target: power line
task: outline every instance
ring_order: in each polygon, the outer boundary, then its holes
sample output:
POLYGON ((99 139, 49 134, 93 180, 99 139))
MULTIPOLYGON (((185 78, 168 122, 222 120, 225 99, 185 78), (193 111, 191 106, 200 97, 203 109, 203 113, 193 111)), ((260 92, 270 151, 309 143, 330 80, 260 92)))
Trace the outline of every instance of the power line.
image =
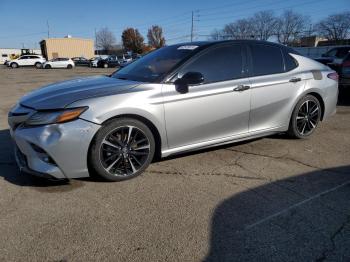
MULTIPOLYGON (((298 6, 301 6, 316 3, 316 2, 319 3, 321 1, 326 1, 324 0, 315 0, 311 1, 305 2, 299 4, 287 6, 272 9, 271 11, 281 10, 291 8, 298 6)), ((220 17, 205 19, 207 20, 200 20, 203 21, 212 21, 226 19, 234 18, 242 16, 242 15, 239 16, 235 15, 233 16, 220 17)), ((258 7, 262 7, 266 5, 261 5, 258 7)), ((251 10, 250 8, 249 10, 251 10)))

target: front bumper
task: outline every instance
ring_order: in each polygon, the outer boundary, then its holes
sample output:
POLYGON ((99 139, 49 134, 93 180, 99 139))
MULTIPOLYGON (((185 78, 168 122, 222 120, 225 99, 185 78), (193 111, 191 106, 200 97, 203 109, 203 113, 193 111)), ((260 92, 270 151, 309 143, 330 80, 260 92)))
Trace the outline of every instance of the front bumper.
POLYGON ((87 164, 88 152, 90 144, 95 134, 101 126, 81 119, 73 121, 62 124, 57 124, 42 126, 26 128, 19 127, 14 130, 10 130, 17 147, 16 151, 16 160, 21 170, 33 174, 48 178, 51 177, 59 179, 85 177, 89 176, 87 164), (45 161, 42 155, 48 155, 51 161, 45 161), (39 147, 42 151, 38 152, 39 147))

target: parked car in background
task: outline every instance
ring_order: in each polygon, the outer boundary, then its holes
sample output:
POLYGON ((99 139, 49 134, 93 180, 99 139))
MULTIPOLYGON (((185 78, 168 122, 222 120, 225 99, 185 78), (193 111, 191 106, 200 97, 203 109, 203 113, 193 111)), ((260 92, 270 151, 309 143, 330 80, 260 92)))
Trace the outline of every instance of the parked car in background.
POLYGON ((90 60, 90 67, 98 67, 98 61, 102 59, 101 57, 95 57, 91 59, 90 60))
POLYGON ((300 55, 288 47, 269 42, 249 40, 238 40, 234 41, 194 42, 163 47, 139 59, 109 76, 98 76, 69 80, 38 89, 23 97, 9 112, 8 121, 15 144, 16 160, 22 170, 42 176, 60 178, 76 178, 89 176, 89 170, 110 181, 120 181, 135 177, 143 172, 153 160, 154 155, 165 157, 171 155, 284 132, 295 138, 306 138, 313 134, 320 121, 324 121, 336 112, 338 93, 338 74, 331 69, 313 60, 300 55))
POLYGON ((91 65, 91 61, 90 60, 83 57, 74 57, 72 58, 71 58, 75 65, 76 66, 89 66, 91 65))
POLYGON ((47 62, 45 61, 47 60, 40 55, 23 55, 18 58, 10 61, 7 64, 8 66, 14 68, 25 66, 34 66, 37 68, 41 68, 43 63, 47 62))
POLYGON ((331 67, 333 69, 338 66, 342 63, 344 58, 346 57, 350 50, 350 46, 346 47, 338 47, 330 49, 330 50, 323 54, 321 58, 316 58, 315 60, 324 64, 331 67))
POLYGON ((120 65, 119 61, 118 60, 117 56, 109 56, 109 57, 105 59, 101 59, 97 61, 97 67, 108 68, 119 67, 120 65))
POLYGON ((340 78, 339 83, 341 86, 350 87, 350 52, 343 60, 342 64, 339 67, 337 71, 339 75, 340 78))
POLYGON ((43 64, 43 68, 47 69, 56 68, 63 68, 72 69, 75 65, 71 58, 56 58, 51 60, 50 60, 46 62, 43 64))

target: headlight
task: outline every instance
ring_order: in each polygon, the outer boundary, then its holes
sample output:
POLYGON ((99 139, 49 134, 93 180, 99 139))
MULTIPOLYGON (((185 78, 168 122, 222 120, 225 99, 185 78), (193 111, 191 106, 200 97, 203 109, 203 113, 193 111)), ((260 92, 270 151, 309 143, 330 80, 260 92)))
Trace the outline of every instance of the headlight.
POLYGON ((44 125, 58 123, 62 123, 74 120, 78 118, 88 107, 81 107, 77 108, 74 108, 62 110, 54 111, 39 111, 33 114, 25 123, 26 125, 31 126, 40 125, 44 125))

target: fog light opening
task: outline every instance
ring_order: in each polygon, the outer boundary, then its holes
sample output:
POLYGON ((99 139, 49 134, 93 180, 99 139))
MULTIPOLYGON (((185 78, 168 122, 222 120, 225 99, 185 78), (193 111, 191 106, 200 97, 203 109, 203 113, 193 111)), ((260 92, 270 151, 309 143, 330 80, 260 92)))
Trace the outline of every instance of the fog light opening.
POLYGON ((40 159, 46 163, 57 166, 57 165, 50 155, 43 149, 40 147, 36 145, 31 143, 32 144, 30 144, 33 149, 37 154, 40 159))

